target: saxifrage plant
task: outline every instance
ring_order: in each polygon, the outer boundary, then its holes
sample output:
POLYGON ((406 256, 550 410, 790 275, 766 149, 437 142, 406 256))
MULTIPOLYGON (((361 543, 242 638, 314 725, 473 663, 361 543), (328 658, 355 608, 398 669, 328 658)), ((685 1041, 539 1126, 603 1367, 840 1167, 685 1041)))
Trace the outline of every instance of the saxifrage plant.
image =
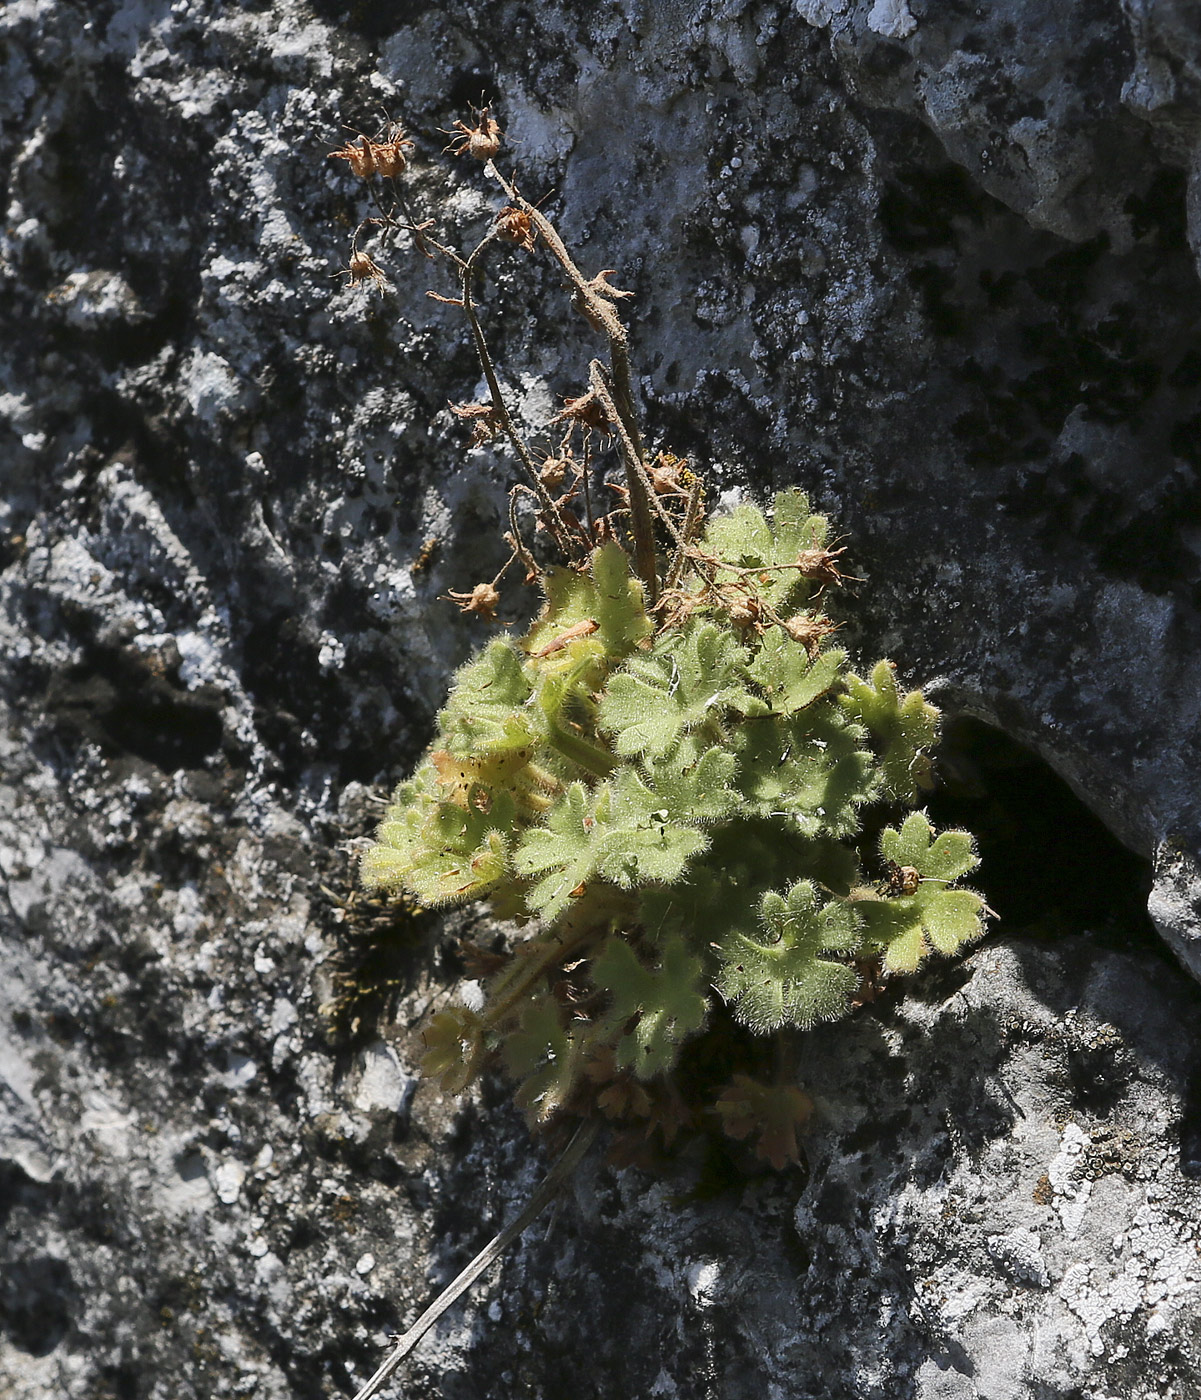
MULTIPOLYGON (((491 1062, 503 1066, 531 1123, 601 1115, 623 1126, 628 1142, 653 1137, 663 1146, 709 1117, 779 1167, 798 1156, 796 1132, 811 1110, 786 1053, 788 1035, 846 1015, 891 976, 913 972, 931 953, 956 954, 983 932, 983 900, 957 883, 978 864, 969 834, 935 830, 918 807, 929 783, 938 712, 881 661, 861 676, 838 646, 823 602, 843 577, 827 524, 799 490, 779 493, 769 514, 747 503, 705 521, 703 482, 681 458, 647 450, 634 408, 626 337, 607 270, 585 279, 551 223, 494 165, 503 135, 487 108, 456 128, 453 149, 481 161, 508 200, 474 250, 462 258, 411 213, 399 178, 413 143, 395 126, 334 153, 369 183, 377 211, 357 229, 348 270, 353 281, 384 282, 384 273, 357 244, 365 233, 445 259, 458 273, 458 296, 430 294, 464 309, 489 390, 486 403, 452 406, 480 443, 506 438, 526 479, 513 489, 509 514, 511 556, 544 591, 544 608, 523 639, 496 638, 455 676, 435 741, 411 778, 401 784, 360 868, 364 885, 433 906, 483 900, 517 931, 504 953, 479 950, 484 1000, 440 1010, 426 1027, 424 1071, 460 1092, 491 1062), (608 362, 591 362, 587 387, 547 424, 541 446, 519 429, 489 352, 473 295, 487 252, 505 242, 531 254, 542 243, 569 279, 573 303, 608 344, 608 362), (530 524, 559 561, 542 563, 528 541, 530 524), (607 483, 620 504, 604 514, 594 504, 607 483)), ((464 610, 495 621, 500 577, 454 596, 464 610)))

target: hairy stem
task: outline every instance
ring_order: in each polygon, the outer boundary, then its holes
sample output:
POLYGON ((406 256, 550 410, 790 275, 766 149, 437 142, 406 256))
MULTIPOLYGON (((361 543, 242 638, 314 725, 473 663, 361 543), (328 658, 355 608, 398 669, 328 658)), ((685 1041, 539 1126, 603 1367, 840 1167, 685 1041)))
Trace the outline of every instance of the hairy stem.
MULTIPOLYGON (((645 468, 644 450, 633 402, 627 332, 610 299, 597 289, 602 279, 587 280, 574 261, 553 224, 500 173, 492 161, 487 168, 513 204, 529 217, 572 284, 579 306, 591 323, 605 335, 609 345, 614 416, 624 430, 634 459, 645 468)), ((658 573, 647 486, 638 474, 627 467, 636 567, 652 603, 658 594, 658 573)))
POLYGON ((566 525, 552 498, 541 480, 536 464, 524 440, 517 431, 504 400, 491 356, 471 296, 471 282, 478 259, 496 236, 493 229, 481 241, 462 265, 460 275, 463 308, 469 322, 478 356, 485 378, 494 410, 524 469, 555 534, 558 547, 568 554, 573 553, 566 525))
POLYGON ((610 753, 580 736, 573 734, 551 721, 547 738, 551 747, 595 777, 603 779, 609 776, 618 765, 618 761, 610 753))

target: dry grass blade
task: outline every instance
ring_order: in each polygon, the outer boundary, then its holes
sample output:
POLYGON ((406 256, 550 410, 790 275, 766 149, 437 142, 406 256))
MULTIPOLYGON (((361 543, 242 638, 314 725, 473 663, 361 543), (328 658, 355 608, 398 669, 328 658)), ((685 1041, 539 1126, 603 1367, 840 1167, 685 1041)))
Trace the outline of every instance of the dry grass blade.
POLYGON ((452 1282, 401 1337, 388 1357, 355 1396, 353 1400, 367 1400, 376 1395, 442 1315, 503 1253, 543 1211, 575 1169, 593 1142, 597 1131, 596 1124, 583 1124, 577 1132, 520 1214, 493 1239, 452 1282))

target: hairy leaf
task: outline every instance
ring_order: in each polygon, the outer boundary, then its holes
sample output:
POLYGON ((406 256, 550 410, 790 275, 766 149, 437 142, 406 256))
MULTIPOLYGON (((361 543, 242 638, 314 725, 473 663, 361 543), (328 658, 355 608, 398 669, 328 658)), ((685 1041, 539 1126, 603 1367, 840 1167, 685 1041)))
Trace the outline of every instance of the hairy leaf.
POLYGON ((862 747, 866 735, 862 727, 849 724, 833 706, 824 703, 785 723, 766 719, 748 721, 734 739, 739 761, 738 786, 754 816, 782 819, 806 837, 824 832, 837 837, 852 835, 859 829, 858 808, 872 796, 872 755, 862 747))
POLYGON ((532 692, 532 685, 525 672, 522 657, 506 639, 494 639, 480 655, 460 670, 445 709, 439 717, 443 746, 457 753, 481 756, 487 753, 504 753, 525 748, 532 751, 538 736, 525 705, 532 692))
MULTIPOLYGON (((808 498, 802 492, 791 490, 776 495, 771 525, 758 508, 745 503, 710 521, 703 543, 705 551, 742 569, 765 569, 758 579, 758 585, 769 603, 779 611, 793 611, 805 605, 813 593, 813 586, 794 570, 783 566, 795 564, 801 551, 820 548, 825 543, 828 527, 825 518, 810 513, 808 498)), ((731 572, 718 569, 718 582, 732 581, 738 576, 731 572)))
POLYGON ((822 956, 831 952, 854 953, 861 943, 861 923, 852 905, 836 899, 822 905, 810 880, 795 883, 785 896, 773 891, 763 896, 760 911, 764 932, 756 939, 740 933, 723 941, 717 951, 722 964, 716 986, 733 1007, 736 1018, 762 1034, 790 1025, 805 1029, 820 1020, 830 1020, 846 1013, 859 979, 851 966, 822 956))
POLYGON ((642 584, 631 575, 629 558, 615 542, 609 542, 595 551, 591 565, 591 572, 595 587, 595 616, 599 626, 599 635, 611 663, 624 658, 652 631, 652 625, 645 611, 642 584))
POLYGON ((528 895, 530 906, 548 920, 563 912, 573 894, 581 891, 591 879, 600 878, 627 889, 642 883, 677 880, 688 861, 708 844, 704 834, 663 819, 655 795, 628 770, 623 771, 616 786, 607 783, 591 794, 581 782, 572 784, 543 827, 528 830, 515 854, 514 867, 520 874, 537 880, 528 895))
POLYGON ((913 972, 933 949, 945 954, 954 954, 983 933, 983 900, 971 890, 949 889, 948 885, 978 865, 969 834, 959 831, 945 832, 932 841, 933 831, 923 813, 913 812, 906 819, 900 829, 886 828, 881 837, 881 854, 898 867, 915 871, 919 882, 913 894, 861 899, 855 905, 864 915, 868 940, 882 950, 884 970, 891 973, 913 972))
POLYGON ((777 628, 772 628, 763 638, 758 652, 747 669, 751 677, 762 686, 769 704, 775 713, 788 716, 811 705, 838 684, 847 654, 839 650, 831 650, 821 653, 811 661, 805 647, 777 628))
POLYGON ((916 690, 903 695, 898 691, 895 670, 890 662, 883 660, 875 664, 868 682, 853 674, 846 678, 846 693, 839 699, 846 712, 865 725, 872 735, 880 766, 879 792, 886 800, 912 805, 920 799, 920 789, 927 777, 929 766, 926 751, 937 738, 939 712, 916 690))
POLYGON ((511 793, 500 791, 483 806, 442 797, 436 763, 432 759, 425 762, 411 781, 401 785, 373 846, 365 853, 359 868, 363 886, 395 892, 405 888, 426 906, 463 902, 483 896, 504 880, 508 869, 508 834, 518 825, 515 800, 511 793))
POLYGON ((749 698, 739 678, 748 655, 731 634, 713 624, 694 619, 677 632, 662 635, 649 655, 635 657, 610 680, 599 707, 599 725, 612 735, 617 754, 661 757, 667 754, 682 734, 721 716, 723 710, 749 698))
POLYGON ((637 1017, 636 1024, 616 1041, 616 1062, 619 1068, 631 1068, 642 1080, 670 1070, 678 1057, 680 1043, 703 1026, 708 1010, 701 959, 689 952, 683 938, 673 937, 663 944, 660 967, 652 970, 644 965, 624 938, 610 937, 592 967, 594 984, 610 993, 611 1007, 607 1021, 616 1028, 637 1017))
POLYGON ((525 1007, 519 1026, 505 1040, 502 1052, 506 1068, 511 1077, 521 1081, 514 1100, 526 1111, 533 1122, 545 1121, 565 1102, 572 1090, 581 1067, 581 1046, 562 1025, 562 1012, 553 999, 545 996, 525 1007))

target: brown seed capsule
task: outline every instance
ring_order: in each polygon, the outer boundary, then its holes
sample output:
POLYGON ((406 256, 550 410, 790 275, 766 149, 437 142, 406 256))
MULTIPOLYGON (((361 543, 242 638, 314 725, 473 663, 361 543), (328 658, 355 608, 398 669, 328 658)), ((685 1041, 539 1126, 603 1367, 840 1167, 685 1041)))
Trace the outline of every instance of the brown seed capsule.
POLYGON ((554 424, 566 421, 604 432, 611 435, 613 431, 604 407, 594 391, 590 389, 584 395, 574 398, 567 398, 563 409, 549 421, 554 424))
POLYGON ((396 127, 387 141, 375 144, 373 153, 378 173, 385 178, 395 179, 406 169, 407 161, 405 150, 414 148, 414 142, 406 137, 402 129, 396 127))
POLYGON ((492 583, 482 583, 476 585, 470 593, 464 593, 449 591, 448 597, 457 603, 463 613, 475 613, 487 621, 496 621, 495 609, 500 600, 500 593, 492 583))
POLYGON ((507 206, 498 213, 496 224, 496 235, 504 240, 514 242, 527 251, 533 252, 537 235, 537 231, 530 216, 520 209, 511 206, 507 206))
POLYGON ((478 110, 473 107, 472 112, 476 120, 476 126, 471 126, 461 120, 454 122, 451 133, 458 133, 444 151, 456 154, 468 153, 472 158, 482 161, 489 161, 497 155, 501 147, 503 134, 496 119, 488 114, 490 109, 486 106, 478 110))
POLYGON ((360 136, 357 143, 348 141, 342 148, 329 153, 328 157, 347 160, 353 174, 365 180, 378 174, 386 178, 397 178, 407 166, 406 149, 411 149, 415 146, 399 126, 392 126, 386 140, 374 141, 365 136, 360 136))
POLYGON ((385 275, 367 254, 359 250, 354 250, 351 254, 348 266, 345 270, 349 278, 349 285, 358 285, 368 280, 381 288, 387 287, 385 275))
POLYGON ((352 173, 361 179, 370 179, 376 172, 376 167, 373 143, 363 135, 359 140, 359 145, 349 141, 341 148, 329 153, 328 158, 344 159, 349 163, 352 173))
POLYGON ((783 622, 784 629, 792 639, 803 645, 811 657, 816 655, 824 638, 837 629, 830 619, 820 614, 797 614, 783 622))
POLYGON ((469 421, 472 426, 471 446, 477 446, 490 441, 501 433, 503 427, 492 403, 456 404, 452 403, 448 406, 454 415, 469 421))
POLYGON ((795 562, 799 572, 804 578, 824 584, 839 584, 844 576, 838 567, 837 561, 845 551, 841 548, 834 550, 817 548, 800 551, 795 562))

